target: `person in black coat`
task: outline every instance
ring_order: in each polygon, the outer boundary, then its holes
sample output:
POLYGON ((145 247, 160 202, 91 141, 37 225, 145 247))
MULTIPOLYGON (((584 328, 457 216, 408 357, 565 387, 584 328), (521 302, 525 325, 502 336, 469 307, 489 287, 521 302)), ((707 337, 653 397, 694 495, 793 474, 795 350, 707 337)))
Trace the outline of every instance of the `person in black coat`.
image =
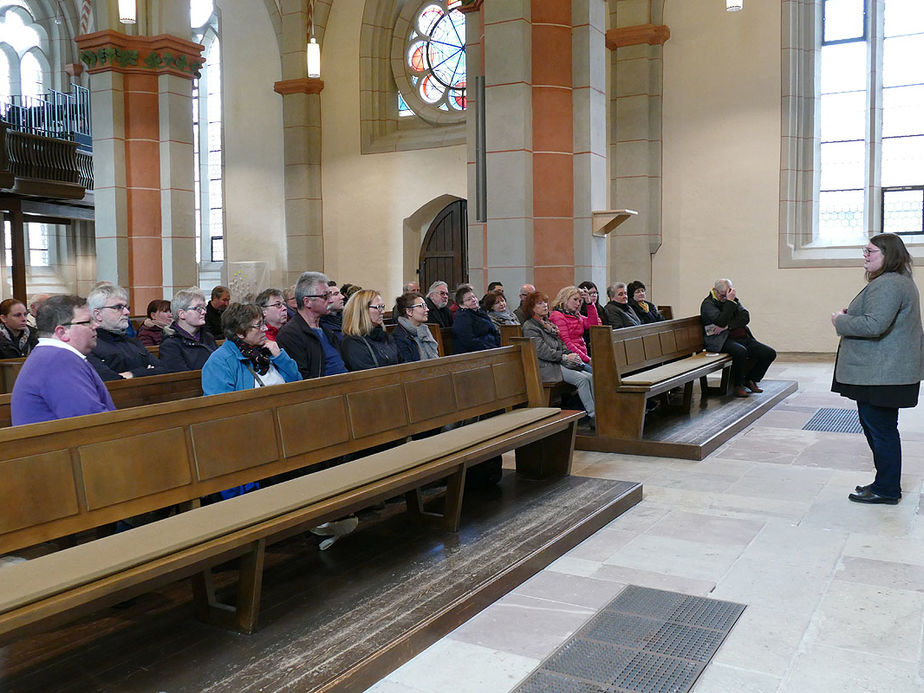
POLYGON ((212 289, 211 298, 206 308, 205 323, 206 328, 216 340, 224 338, 224 334, 221 324, 221 315, 228 306, 230 302, 230 292, 228 288, 223 286, 217 286, 212 289))
POLYGON ((160 361, 172 372, 177 372, 202 369, 209 357, 218 347, 216 340, 208 330, 204 328, 205 321, 206 301, 204 294, 195 288, 178 291, 172 300, 172 311, 174 318, 172 325, 165 330, 165 336, 160 345, 160 361))
POLYGON ((463 353, 500 347, 500 333, 488 314, 480 308, 478 300, 470 287, 462 287, 456 293, 456 302, 460 307, 455 314, 452 327, 453 341, 453 349, 455 353, 463 353))
POLYGON ((626 284, 618 282, 607 288, 607 293, 609 300, 604 309, 609 325, 614 329, 637 326, 642 324, 640 319, 628 302, 628 292, 626 284))
POLYGON ((364 289, 357 292, 350 297, 344 310, 342 330, 344 338, 341 344, 341 352, 345 364, 350 371, 361 370, 396 364, 403 362, 394 339, 384 330, 384 317, 386 306, 380 294, 373 290, 364 289))
POLYGON ((440 327, 451 327, 453 322, 454 317, 452 311, 448 308, 449 300, 449 292, 447 283, 439 280, 430 285, 425 301, 429 310, 428 321, 440 325, 440 327))
POLYGON ((29 314, 24 303, 14 298, 10 298, 0 302, 0 358, 22 358, 27 356, 37 344, 38 338, 37 330, 28 326, 27 319, 29 314))
POLYGON ((397 299, 394 313, 397 323, 392 334, 403 362, 411 362, 439 358, 439 345, 432 335, 427 324, 428 316, 428 309, 423 296, 418 292, 406 292, 397 299))
POLYGON ((302 274, 295 285, 295 297, 298 309, 294 316, 280 329, 276 341, 296 363, 303 379, 346 373, 347 369, 340 353, 340 337, 320 322, 322 317, 328 314, 332 296, 328 283, 328 278, 322 273, 309 271, 302 274))
POLYGON ((665 319, 660 313, 655 305, 647 300, 645 284, 637 280, 630 283, 627 288, 627 292, 629 299, 629 304, 640 320, 641 324, 647 324, 662 321, 665 319))

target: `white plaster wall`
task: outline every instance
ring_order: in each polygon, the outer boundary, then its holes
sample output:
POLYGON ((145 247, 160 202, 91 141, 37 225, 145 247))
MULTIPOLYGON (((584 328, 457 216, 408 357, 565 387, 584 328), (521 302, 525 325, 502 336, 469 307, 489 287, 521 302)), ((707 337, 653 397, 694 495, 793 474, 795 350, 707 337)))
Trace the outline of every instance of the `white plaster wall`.
POLYGON ((340 283, 351 282, 382 291, 387 303, 401 292, 404 220, 433 198, 446 194, 466 198, 466 154, 464 145, 423 150, 365 155, 360 155, 359 99, 360 95, 358 45, 364 3, 359 0, 333 3, 322 49, 322 78, 325 84, 321 97, 322 127, 322 178, 325 260, 325 272, 340 283))
POLYGON ((778 269, 780 126, 780 38, 781 2, 749 0, 742 12, 726 13, 722 2, 665 1, 664 17, 672 37, 664 44, 663 165, 663 245, 653 258, 652 296, 656 301, 673 305, 675 317, 695 314, 716 277, 731 276, 750 315, 754 336, 781 351, 835 351, 837 344, 829 314, 846 306, 865 281, 861 268, 778 269))
POLYGON ((226 268, 229 262, 265 262, 270 284, 281 286, 284 278, 286 244, 284 218, 284 184, 282 110, 282 97, 273 91, 273 84, 282 78, 277 40, 265 4, 249 0, 216 0, 221 13, 224 124, 226 268))

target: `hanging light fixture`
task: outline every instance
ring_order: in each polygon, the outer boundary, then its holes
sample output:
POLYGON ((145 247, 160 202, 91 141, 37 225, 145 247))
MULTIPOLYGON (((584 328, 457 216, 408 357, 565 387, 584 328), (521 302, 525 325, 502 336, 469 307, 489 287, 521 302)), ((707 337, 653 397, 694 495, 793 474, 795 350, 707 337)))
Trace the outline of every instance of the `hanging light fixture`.
POLYGON ((118 4, 119 10, 119 19, 121 24, 135 24, 137 20, 137 15, 136 0, 119 0, 118 4))
POLYGON ((743 0, 726 0, 726 10, 729 12, 734 12, 739 11, 743 9, 743 0))
POLYGON ((313 0, 309 0, 308 7, 309 16, 310 36, 307 46, 307 73, 309 78, 319 78, 321 71, 320 46, 316 41, 314 33, 313 15, 314 9, 314 4, 313 0))

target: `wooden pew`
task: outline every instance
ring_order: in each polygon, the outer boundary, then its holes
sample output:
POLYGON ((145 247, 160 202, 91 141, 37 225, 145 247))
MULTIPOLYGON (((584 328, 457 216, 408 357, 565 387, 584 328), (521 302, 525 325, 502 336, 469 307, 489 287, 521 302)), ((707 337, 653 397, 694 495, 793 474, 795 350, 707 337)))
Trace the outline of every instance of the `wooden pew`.
MULTIPOLYGON (((577 388, 561 380, 556 381, 543 381, 543 392, 544 402, 547 407, 552 401, 558 401, 562 396, 575 393, 577 388)), ((501 337, 501 345, 506 346, 513 344, 515 339, 522 337, 522 325, 501 325, 499 329, 501 337)))
POLYGON ((404 492, 410 514, 422 521, 438 520, 448 530, 458 529, 466 468, 515 449, 518 472, 533 476, 569 474, 576 422, 584 413, 542 408, 538 366, 531 340, 519 340, 515 346, 251 390, 154 405, 0 430, 0 445, 17 456, 0 461, 0 554, 176 504, 195 506, 201 496, 396 441, 396 447, 218 503, 202 507, 0 570, 0 643, 144 593, 157 585, 192 576, 198 617, 249 633, 257 626, 264 551, 269 544, 404 492), (242 558, 236 608, 216 602, 210 568, 233 558, 242 558), (420 487, 447 478, 445 511, 436 518, 422 509, 420 487), (420 440, 407 442, 409 436, 501 410, 505 413, 420 440))

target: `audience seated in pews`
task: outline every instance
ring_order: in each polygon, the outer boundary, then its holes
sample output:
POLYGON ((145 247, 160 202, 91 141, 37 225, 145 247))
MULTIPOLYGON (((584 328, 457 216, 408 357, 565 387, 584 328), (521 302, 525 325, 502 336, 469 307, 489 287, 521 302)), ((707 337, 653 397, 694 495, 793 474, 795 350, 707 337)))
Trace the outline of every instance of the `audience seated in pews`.
POLYGON ((0 358, 4 359, 13 358, 23 358, 28 356, 38 341, 38 335, 36 330, 28 325, 28 312, 23 302, 11 297, 0 302, 0 358))
POLYGON ((50 297, 41 304, 36 322, 40 338, 36 347, 26 360, 15 382, 11 398, 11 416, 13 425, 33 423, 114 410, 115 406, 105 385, 96 371, 86 360, 96 343, 97 335, 95 324, 85 300, 78 296, 62 295, 50 297))
POLYGON ((110 283, 104 283, 91 291, 87 299, 92 316, 96 323, 97 333, 96 345, 88 357, 90 363, 104 381, 168 373, 168 369, 141 344, 137 338, 127 336, 126 332, 129 322, 128 293, 122 288, 110 283))
POLYGON ((212 289, 211 298, 207 306, 205 318, 205 324, 206 328, 216 340, 223 338, 223 334, 221 319, 222 313, 228 306, 230 302, 230 291, 227 287, 221 286, 217 286, 212 289))
POLYGON ((486 311, 493 323, 498 326, 505 325, 519 325, 520 321, 516 317, 509 309, 505 296, 502 292, 496 293, 490 291, 482 298, 481 305, 482 309, 486 311))
POLYGON ((418 292, 407 292, 398 297, 394 314, 397 319, 397 324, 392 334, 403 362, 434 359, 439 357, 438 345, 427 326, 428 316, 428 308, 424 297, 418 292))
POLYGON ((469 285, 464 285, 456 291, 455 302, 460 306, 453 319, 452 331, 454 353, 464 353, 500 347, 500 334, 498 329, 487 313, 481 308, 473 290, 469 285))
POLYGON ((275 342, 280 329, 288 320, 288 314, 283 292, 274 288, 268 288, 259 293, 256 297, 254 302, 261 308, 266 326, 266 340, 275 342))
POLYGON ((222 319, 225 341, 209 358, 202 370, 202 387, 204 395, 209 395, 251 389, 301 380, 297 365, 276 343, 266 340, 265 328, 260 307, 252 303, 233 303, 223 312, 222 319))
POLYGON ((437 324, 441 327, 451 327, 453 320, 453 313, 448 309, 449 297, 448 283, 441 281, 435 281, 430 286, 425 300, 429 311, 428 321, 437 324))
POLYGON ((328 284, 328 288, 330 292, 330 297, 328 305, 328 312, 320 317, 319 322, 320 326, 334 334, 338 341, 342 340, 342 323, 345 298, 337 284, 329 280, 328 284))
POLYGON ((513 311, 515 316, 522 325, 527 319, 523 311, 524 303, 526 299, 530 294, 535 293, 536 289, 534 285, 530 284, 525 284, 520 287, 519 296, 519 306, 513 311))
POLYGON ((171 302, 163 299, 156 299, 149 302, 146 312, 146 317, 137 335, 140 342, 145 346, 156 346, 160 345, 173 319, 171 309, 171 302))
POLYGON ((627 294, 629 297, 629 304, 640 320, 641 324, 647 324, 662 321, 666 319, 661 315, 656 306, 647 300, 645 284, 637 280, 629 283, 627 287, 627 294))
POLYGON ((527 320, 523 324, 523 336, 531 338, 535 345, 542 379, 546 382, 564 381, 576 387, 582 403, 589 418, 587 425, 593 429, 595 418, 595 410, 592 374, 579 355, 571 351, 563 340, 559 328, 549 318, 549 306, 547 294, 535 292, 526 297, 522 307, 527 320))
POLYGON ((587 316, 581 315, 580 308, 585 302, 586 293, 574 286, 567 286, 560 290, 556 297, 550 319, 558 328, 562 339, 569 349, 580 357, 583 363, 587 366, 592 362, 582 335, 589 327, 601 324, 595 305, 591 303, 587 304, 587 316))
POLYGON ((386 307, 380 294, 373 290, 364 289, 352 295, 345 306, 343 318, 343 340, 340 346, 343 360, 350 371, 361 370, 396 364, 403 362, 394 339, 384 328, 384 316, 386 307))
POLYGON ((295 296, 298 307, 297 313, 279 332, 277 342, 296 363, 303 379, 314 378, 348 372, 339 351, 339 338, 334 332, 320 324, 320 318, 328 313, 332 296, 328 286, 328 278, 324 274, 317 272, 304 272, 295 285, 295 296))
POLYGON ((203 293, 196 287, 179 291, 173 296, 172 309, 174 320, 170 328, 170 332, 161 343, 159 357, 163 365, 171 372, 177 372, 193 370, 201 370, 210 356, 218 347, 215 339, 208 330, 204 329, 206 306, 206 299, 203 293))
POLYGON ((609 300, 604 309, 610 326, 614 329, 641 325, 641 320, 628 303, 628 293, 626 284, 621 282, 617 282, 608 287, 607 292, 609 300))

